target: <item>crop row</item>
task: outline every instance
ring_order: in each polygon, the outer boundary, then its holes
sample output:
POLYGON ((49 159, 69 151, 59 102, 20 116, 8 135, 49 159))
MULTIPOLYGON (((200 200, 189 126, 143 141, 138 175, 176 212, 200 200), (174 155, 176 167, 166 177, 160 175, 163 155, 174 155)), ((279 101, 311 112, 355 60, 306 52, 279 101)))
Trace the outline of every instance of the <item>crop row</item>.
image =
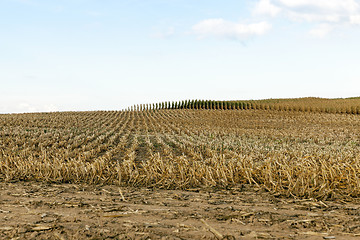
POLYGON ((187 188, 201 186, 225 186, 248 183, 264 188, 271 192, 288 195, 319 198, 360 196, 360 140, 357 133, 360 129, 359 115, 292 112, 286 111, 260 111, 256 110, 240 111, 200 110, 185 109, 169 110, 165 109, 154 111, 123 111, 77 112, 0 115, 0 180, 5 181, 29 181, 105 183, 165 188, 187 188))
POLYGON ((298 99, 274 99, 258 100, 236 101, 224 101, 202 100, 193 100, 171 101, 149 104, 143 104, 131 106, 126 110, 137 111, 157 110, 166 109, 202 109, 225 110, 255 110, 253 109, 262 110, 291 111, 306 112, 342 113, 351 114, 360 114, 360 99, 356 98, 348 99, 333 99, 311 98, 302 98, 298 99))

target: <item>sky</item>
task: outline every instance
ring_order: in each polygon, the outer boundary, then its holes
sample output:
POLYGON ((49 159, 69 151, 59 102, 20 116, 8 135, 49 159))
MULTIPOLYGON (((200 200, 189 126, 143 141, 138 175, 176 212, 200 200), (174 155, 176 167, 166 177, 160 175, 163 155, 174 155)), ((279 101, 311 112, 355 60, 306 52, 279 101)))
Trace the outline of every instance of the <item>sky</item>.
POLYGON ((0 113, 106 110, 120 110, 136 104, 192 99, 217 100, 237 100, 275 98, 316 97, 338 98, 360 96, 360 0, 164 0, 0 0, 0 113))

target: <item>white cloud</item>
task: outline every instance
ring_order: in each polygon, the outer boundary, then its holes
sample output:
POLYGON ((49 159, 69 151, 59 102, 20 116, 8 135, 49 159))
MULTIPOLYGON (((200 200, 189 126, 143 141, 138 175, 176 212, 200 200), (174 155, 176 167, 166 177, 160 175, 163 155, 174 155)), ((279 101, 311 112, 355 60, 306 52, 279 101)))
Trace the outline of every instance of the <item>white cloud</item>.
POLYGON ((21 101, 19 102, 14 102, 5 106, 0 106, 0 114, 5 113, 18 113, 37 112, 53 112, 61 110, 55 105, 53 104, 38 104, 30 103, 25 101, 21 101))
POLYGON ((340 23, 349 22, 351 17, 352 16, 360 13, 360 6, 358 2, 354 0, 271 0, 274 5, 282 9, 283 12, 293 20, 301 20, 309 22, 319 22, 336 23, 340 23))
POLYGON ((329 24, 321 24, 319 25, 318 25, 314 28, 311 30, 310 30, 309 34, 315 37, 322 38, 324 37, 333 30, 333 26, 332 26, 329 24))
POLYGON ((275 16, 279 14, 281 10, 282 9, 274 5, 269 1, 271 0, 260 0, 256 5, 254 11, 255 14, 264 15, 266 15, 275 16))
POLYGON ((291 9, 298 11, 302 11, 303 10, 307 11, 328 12, 353 12, 358 10, 359 6, 359 4, 354 0, 273 0, 273 1, 276 5, 291 9))
POLYGON ((290 19, 296 21, 318 22, 322 22, 337 23, 341 21, 341 15, 335 14, 325 14, 311 13, 307 13, 301 12, 301 13, 294 11, 288 11, 287 14, 290 19))
POLYGON ((227 21, 223 19, 219 18, 220 19, 210 19, 204 20, 198 23, 192 27, 193 33, 197 35, 201 38, 208 37, 214 37, 234 39, 239 40, 243 40, 252 36, 257 35, 263 35, 271 29, 271 25, 267 22, 263 22, 248 24, 244 24, 227 21))
POLYGON ((356 15, 350 16, 350 23, 356 25, 360 25, 360 14, 356 15))
POLYGON ((284 16, 292 21, 307 22, 317 24, 309 33, 314 36, 322 37, 331 32, 334 27, 340 26, 360 24, 360 0, 259 0, 255 6, 254 13, 259 15, 269 15, 273 17, 278 16, 284 16))

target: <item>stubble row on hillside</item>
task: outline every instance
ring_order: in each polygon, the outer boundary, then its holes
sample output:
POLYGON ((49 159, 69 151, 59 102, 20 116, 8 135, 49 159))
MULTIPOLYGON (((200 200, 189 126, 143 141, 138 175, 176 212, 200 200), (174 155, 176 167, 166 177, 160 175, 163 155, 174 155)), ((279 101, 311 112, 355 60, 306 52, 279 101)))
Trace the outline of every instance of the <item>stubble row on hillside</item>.
POLYGON ((160 110, 76 112, 17 114, 0 115, 0 177, 2 181, 35 181, 64 183, 113 184, 131 186, 141 186, 171 189, 185 189, 202 186, 224 188, 241 184, 250 184, 275 194, 322 199, 359 197, 360 191, 360 182, 358 178, 360 170, 360 143, 358 135, 360 128, 359 116, 351 114, 336 114, 316 112, 258 110, 164 109, 160 110))

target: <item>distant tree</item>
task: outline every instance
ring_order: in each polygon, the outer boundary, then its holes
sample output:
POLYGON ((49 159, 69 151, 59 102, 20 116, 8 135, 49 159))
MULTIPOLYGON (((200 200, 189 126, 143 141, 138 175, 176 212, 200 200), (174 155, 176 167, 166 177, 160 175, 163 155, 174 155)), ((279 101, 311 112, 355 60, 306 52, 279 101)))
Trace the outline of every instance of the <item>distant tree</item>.
POLYGON ((186 100, 185 103, 185 108, 190 108, 190 100, 186 100))

